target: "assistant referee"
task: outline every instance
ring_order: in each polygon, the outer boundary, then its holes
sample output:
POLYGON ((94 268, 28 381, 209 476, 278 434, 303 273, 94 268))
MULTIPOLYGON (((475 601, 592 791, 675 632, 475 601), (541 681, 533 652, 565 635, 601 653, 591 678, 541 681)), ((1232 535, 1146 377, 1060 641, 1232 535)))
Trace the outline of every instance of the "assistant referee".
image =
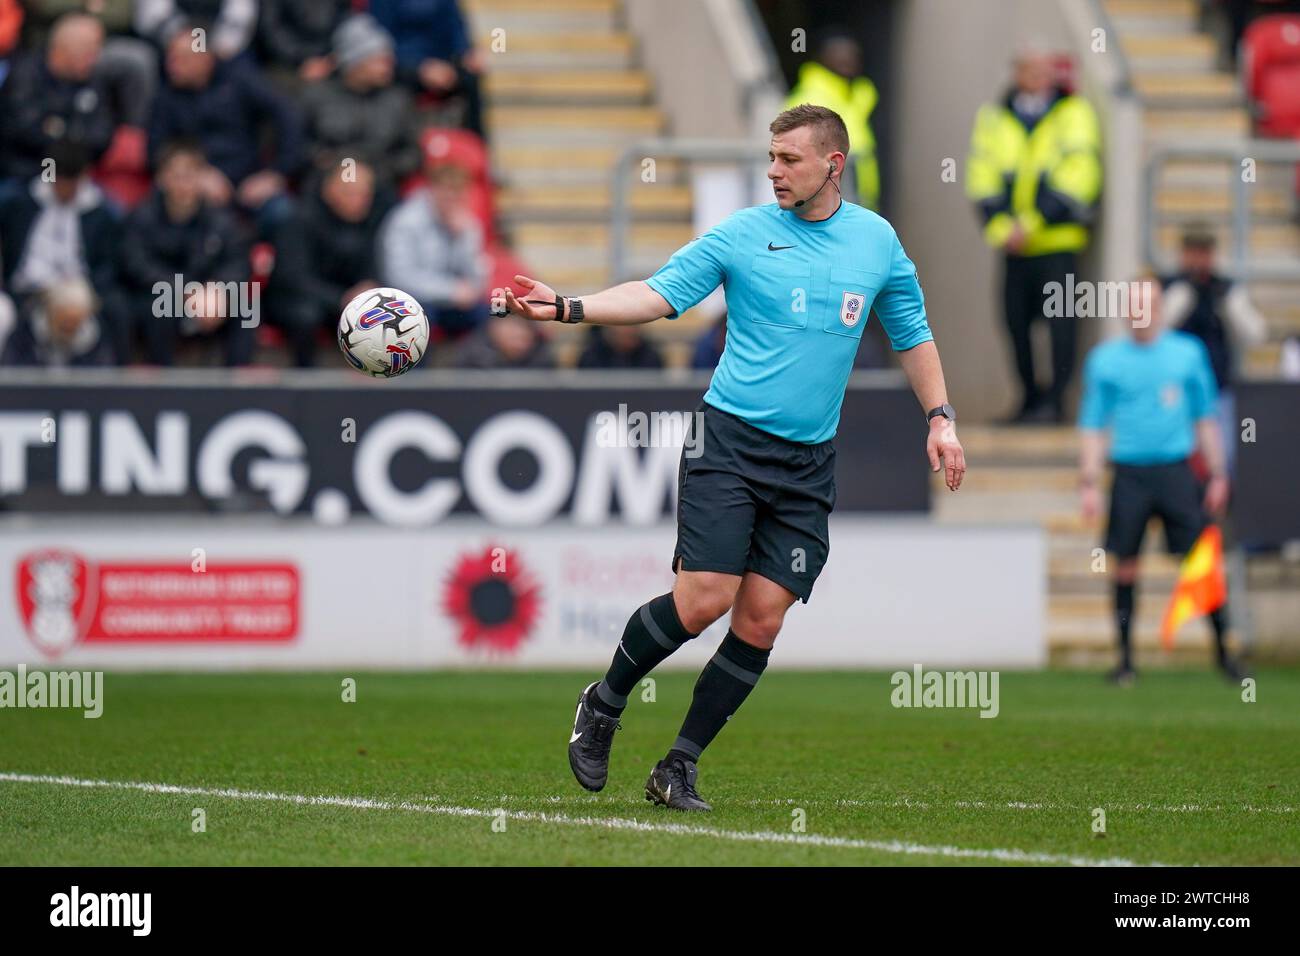
MULTIPOLYGON (((1107 457, 1114 468, 1104 549, 1113 557, 1114 608, 1120 660, 1107 679, 1124 687, 1135 682, 1131 636, 1140 553, 1149 521, 1159 516, 1169 554, 1185 556, 1210 521, 1222 516, 1230 493, 1216 410, 1216 383, 1208 352, 1201 340, 1181 331, 1166 330, 1161 313, 1162 295, 1159 283, 1148 278, 1129 285, 1130 334, 1100 343, 1086 359, 1083 395, 1079 414, 1081 499, 1084 518, 1091 521, 1101 514, 1101 478, 1107 457), (1210 476, 1202 489, 1191 464, 1191 454, 1199 448, 1210 476)), ((1244 674, 1226 647, 1227 614, 1225 605, 1209 614, 1214 631, 1218 666, 1229 679, 1239 682, 1244 674)))
POLYGON ((598 792, 606 783, 612 738, 635 685, 673 652, 731 610, 730 630, 700 675, 680 733, 645 785, 648 800, 680 810, 711 810, 695 789, 699 756, 743 702, 763 673, 786 612, 797 599, 806 603, 829 552, 828 519, 836 498, 833 441, 850 371, 871 309, 879 316, 928 421, 927 453, 934 472, 944 467, 947 486, 955 492, 962 482, 965 464, 915 269, 889 223, 871 211, 841 199, 839 186, 850 144, 844 122, 830 109, 804 104, 780 113, 770 126, 769 171, 776 202, 739 211, 681 249, 649 280, 628 282, 584 298, 561 297, 543 283, 518 275, 515 280, 528 291, 522 301, 508 289, 492 289, 493 305, 530 319, 624 325, 677 317, 724 284, 729 319, 725 348, 691 429, 702 419, 699 457, 681 459, 674 588, 633 611, 605 677, 580 694, 568 751, 571 768, 582 787, 598 792))

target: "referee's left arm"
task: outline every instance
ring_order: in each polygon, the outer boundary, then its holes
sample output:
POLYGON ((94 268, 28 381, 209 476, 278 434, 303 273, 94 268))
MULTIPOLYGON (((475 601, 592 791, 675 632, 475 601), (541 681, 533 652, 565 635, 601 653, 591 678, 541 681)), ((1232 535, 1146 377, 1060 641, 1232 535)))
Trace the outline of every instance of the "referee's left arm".
MULTIPOLYGON (((875 298, 873 308, 888 336, 917 399, 926 412, 949 403, 941 362, 926 316, 923 297, 915 268, 895 234, 889 278, 875 298)), ((954 422, 942 415, 930 418, 927 452, 932 471, 938 472, 942 464, 948 489, 955 491, 960 487, 966 470, 964 452, 957 438, 954 422)))

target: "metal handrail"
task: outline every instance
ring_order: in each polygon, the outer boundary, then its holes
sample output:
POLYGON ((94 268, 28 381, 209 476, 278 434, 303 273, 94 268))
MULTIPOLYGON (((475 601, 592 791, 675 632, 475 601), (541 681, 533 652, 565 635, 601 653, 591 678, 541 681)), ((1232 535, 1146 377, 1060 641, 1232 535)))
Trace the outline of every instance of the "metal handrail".
POLYGON ((1171 159, 1226 160, 1235 163, 1228 168, 1238 173, 1232 176, 1232 231, 1231 250, 1226 271, 1234 278, 1242 280, 1277 279, 1300 279, 1300 262, 1281 265, 1251 262, 1249 243, 1252 215, 1249 192, 1251 184, 1240 174, 1242 162, 1249 159, 1259 163, 1300 163, 1300 142, 1255 139, 1216 144, 1163 144, 1153 148, 1144 173, 1144 204, 1143 247, 1148 263, 1161 271, 1173 271, 1173 264, 1163 256, 1158 243, 1156 225, 1156 201, 1160 169, 1171 159))
POLYGON ((610 278, 615 284, 628 278, 627 257, 627 234, 631 221, 630 198, 634 166, 647 156, 656 159, 671 158, 720 163, 735 163, 750 167, 766 163, 767 143, 763 141, 653 138, 634 142, 624 149, 615 164, 613 172, 610 247, 610 278))
POLYGON ((1112 43, 1111 52, 1117 67, 1117 76, 1111 91, 1114 96, 1131 97, 1135 95, 1131 68, 1122 44, 1118 42, 1120 34, 1111 16, 1104 0, 1090 0, 1091 13, 1097 25, 1105 31, 1105 35, 1112 43))

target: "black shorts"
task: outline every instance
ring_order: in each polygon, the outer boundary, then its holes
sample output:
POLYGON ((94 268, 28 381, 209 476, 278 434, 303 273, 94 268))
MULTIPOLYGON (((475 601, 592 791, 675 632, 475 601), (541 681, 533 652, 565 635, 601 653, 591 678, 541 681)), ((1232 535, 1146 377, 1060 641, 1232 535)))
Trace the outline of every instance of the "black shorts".
POLYGON ((739 575, 751 570, 789 589, 806 603, 829 554, 828 518, 836 498, 834 475, 835 451, 831 440, 813 444, 789 441, 752 426, 740 418, 702 402, 691 421, 679 468, 678 532, 673 562, 674 574, 679 570, 720 572, 739 575), (702 411, 703 437, 696 434, 702 411), (691 458, 692 445, 699 456, 691 458))
POLYGON ((1133 557, 1139 553, 1147 524, 1154 514, 1162 520, 1167 549, 1170 554, 1181 555, 1189 551, 1208 522, 1202 507, 1202 490, 1187 460, 1168 464, 1144 466, 1115 464, 1105 548, 1121 558, 1133 557))

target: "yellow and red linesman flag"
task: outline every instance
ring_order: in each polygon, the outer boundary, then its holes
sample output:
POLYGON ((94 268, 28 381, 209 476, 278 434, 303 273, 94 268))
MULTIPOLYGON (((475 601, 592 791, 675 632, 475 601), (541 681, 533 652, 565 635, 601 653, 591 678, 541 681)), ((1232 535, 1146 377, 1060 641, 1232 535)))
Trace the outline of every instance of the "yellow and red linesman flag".
POLYGON ((1165 650, 1172 649, 1177 630, 1189 619, 1208 614, 1226 603, 1226 584, 1223 560, 1222 537, 1219 527, 1212 524, 1205 528, 1181 564, 1179 575, 1163 620, 1161 631, 1161 642, 1165 650))

